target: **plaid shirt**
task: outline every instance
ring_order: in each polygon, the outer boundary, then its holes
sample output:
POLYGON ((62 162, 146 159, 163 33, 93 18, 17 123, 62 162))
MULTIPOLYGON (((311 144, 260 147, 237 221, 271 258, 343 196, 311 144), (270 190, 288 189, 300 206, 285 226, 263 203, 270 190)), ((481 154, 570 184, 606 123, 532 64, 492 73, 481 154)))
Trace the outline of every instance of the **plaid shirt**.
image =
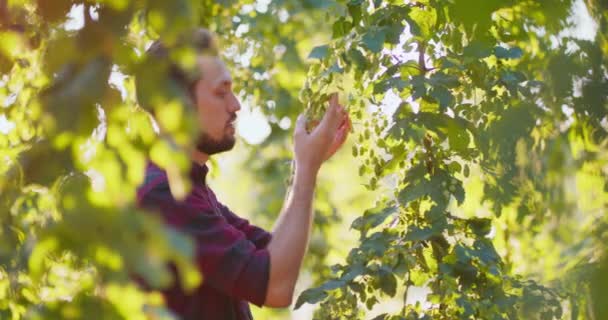
POLYGON ((193 163, 190 176, 193 184, 191 193, 182 201, 175 201, 170 192, 166 172, 150 162, 146 169, 145 182, 138 188, 137 197, 138 205, 145 208, 160 211, 165 222, 192 237, 196 244, 196 262, 204 278, 200 287, 190 293, 186 293, 180 286, 178 281, 163 291, 167 307, 184 319, 232 319, 237 320, 252 319, 248 301, 260 306, 264 303, 269 278, 270 258, 266 247, 271 238, 271 234, 258 227, 249 224, 247 220, 240 218, 219 202, 212 191, 206 185, 205 180, 208 170, 207 166, 193 163))

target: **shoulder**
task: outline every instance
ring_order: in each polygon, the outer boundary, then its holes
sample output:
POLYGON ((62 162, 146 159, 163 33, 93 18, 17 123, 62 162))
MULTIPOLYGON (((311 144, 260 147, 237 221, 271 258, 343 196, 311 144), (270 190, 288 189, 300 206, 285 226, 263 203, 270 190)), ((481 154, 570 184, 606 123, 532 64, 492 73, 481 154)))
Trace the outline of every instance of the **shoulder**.
POLYGON ((137 205, 140 207, 155 210, 159 210, 165 214, 173 215, 177 213, 184 215, 190 214, 196 216, 200 213, 214 213, 211 199, 197 186, 193 186, 189 194, 183 199, 175 199, 171 191, 167 173, 163 169, 150 162, 146 168, 146 170, 143 183, 137 188, 137 205))
POLYGON ((153 163, 149 162, 146 167, 144 178, 144 180, 141 185, 138 186, 137 191, 137 203, 141 206, 143 203, 145 198, 152 196, 157 196, 163 194, 171 196, 167 175, 165 171, 153 163))

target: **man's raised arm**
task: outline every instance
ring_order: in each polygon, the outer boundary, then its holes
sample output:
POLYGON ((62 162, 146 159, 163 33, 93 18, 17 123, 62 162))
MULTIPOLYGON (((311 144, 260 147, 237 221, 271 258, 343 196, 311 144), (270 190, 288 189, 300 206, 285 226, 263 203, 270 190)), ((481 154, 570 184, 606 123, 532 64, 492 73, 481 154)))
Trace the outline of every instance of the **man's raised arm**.
POLYGON ((306 119, 303 114, 298 117, 295 128, 294 137, 295 171, 292 188, 287 197, 282 210, 274 226, 272 239, 267 247, 270 254, 270 273, 265 305, 272 307, 286 307, 291 304, 294 290, 303 258, 308 246, 310 230, 313 218, 312 205, 317 174, 323 162, 330 158, 343 144, 347 136, 351 126, 350 120, 346 111, 338 102, 337 94, 332 94, 330 101, 330 105, 320 123, 309 133, 306 129, 306 119))

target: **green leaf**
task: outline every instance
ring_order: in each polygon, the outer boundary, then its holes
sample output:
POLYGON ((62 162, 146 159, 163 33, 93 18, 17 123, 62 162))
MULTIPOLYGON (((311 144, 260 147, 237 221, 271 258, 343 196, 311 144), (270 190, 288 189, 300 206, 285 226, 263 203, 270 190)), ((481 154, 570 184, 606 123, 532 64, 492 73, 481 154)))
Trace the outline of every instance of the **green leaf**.
POLYGON ((384 267, 380 268, 378 273, 379 277, 379 285, 381 290, 390 297, 394 297, 396 293, 397 281, 395 276, 390 269, 384 267))
POLYGON ((390 235, 386 230, 383 232, 377 232, 366 238, 365 237, 360 246, 361 250, 378 257, 383 255, 383 254, 389 246, 391 242, 395 237, 394 235, 390 235))
POLYGON ((362 41, 363 45, 373 53, 378 53, 382 50, 385 39, 385 30, 382 28, 375 28, 370 30, 362 36, 362 41))
POLYGON ((389 78, 380 82, 375 84, 374 87, 374 94, 378 94, 383 93, 391 89, 395 89, 397 91, 395 92, 400 92, 406 87, 407 83, 407 82, 401 79, 401 77, 392 77, 394 78, 389 78))
POLYGON ((55 251, 59 246, 58 242, 56 238, 48 238, 42 240, 36 244, 29 257, 28 266, 31 273, 34 277, 38 278, 43 274, 45 261, 51 253, 55 251))
POLYGON ((401 23, 398 23, 391 26, 386 26, 385 29, 385 42, 392 44, 399 44, 400 38, 400 37, 403 33, 404 27, 401 23))
POLYGON ((470 38, 487 39, 487 34, 492 22, 492 13, 501 6, 502 2, 498 0, 488 0, 484 1, 470 0, 460 0, 450 4, 449 9, 448 9, 452 18, 457 25, 462 24, 470 38))
POLYGON ((350 282, 360 275, 362 275, 365 271, 365 266, 361 264, 356 264, 352 265, 349 265, 348 272, 342 275, 340 279, 345 282, 350 282))
POLYGON ((348 52, 348 56, 354 63, 359 70, 366 70, 368 66, 368 61, 366 57, 356 48, 352 47, 348 52))
POLYGON ((452 105, 454 101, 454 97, 453 96, 449 90, 442 86, 436 86, 431 90, 430 94, 439 104, 442 109, 444 109, 452 105))
POLYGON ((450 192, 454 197, 457 201, 458 205, 462 205, 464 201, 465 197, 465 191, 463 187, 462 182, 456 179, 452 179, 451 181, 452 183, 449 188, 450 192))
POLYGON ((411 270, 409 276, 410 280, 413 285, 418 287, 425 286, 430 277, 429 274, 421 270, 411 270))
POLYGON ((328 295, 325 291, 319 288, 315 288, 311 289, 308 289, 302 292, 298 298, 295 305, 294 309, 296 309, 296 310, 301 307, 304 303, 315 304, 319 302, 324 300, 328 295))
POLYGON ((475 59, 480 59, 485 58, 490 56, 492 52, 490 47, 489 47, 484 43, 478 41, 474 41, 466 47, 464 49, 463 53, 465 57, 467 57, 475 59))
POLYGON ((422 30, 418 23, 408 15, 405 18, 409 26, 411 34, 415 36, 421 36, 422 34, 422 30))
POLYGON ((395 213, 397 209, 394 205, 389 207, 371 209, 366 211, 363 216, 359 217, 352 222, 351 228, 365 232, 366 231, 373 228, 378 226, 383 223, 386 219, 388 217, 395 213))
POLYGON ((424 76, 420 76, 416 75, 418 76, 412 76, 410 82, 412 89, 413 93, 412 95, 412 99, 415 100, 424 96, 427 94, 426 84, 426 80, 424 76))
POLYGON ((465 153, 469 147, 470 139, 469 133, 461 126, 455 121, 448 121, 447 131, 450 148, 457 152, 461 153, 465 153))
POLYGON ((403 254, 399 254, 399 258, 398 261, 394 267, 393 265, 393 271, 397 276, 402 277, 415 265, 415 258, 407 253, 401 253, 403 254))
POLYGON ((427 240, 433 236, 434 235, 439 233, 440 231, 435 229, 431 227, 425 227, 421 228, 416 226, 409 226, 408 230, 404 239, 407 241, 422 241, 427 240))
POLYGON ((463 315, 462 313, 463 317, 468 318, 474 315, 473 303, 469 300, 464 297, 461 296, 456 299, 456 302, 459 307, 464 310, 463 315))
POLYGON ((399 202, 404 206, 407 206, 409 202, 414 201, 423 197, 428 196, 438 204, 444 204, 445 198, 442 192, 446 190, 443 184, 451 181, 449 176, 444 170, 440 170, 432 176, 430 180, 426 178, 421 179, 415 176, 425 173, 418 173, 411 177, 406 177, 406 180, 410 182, 406 187, 399 192, 398 197, 399 202))
POLYGON ((417 183, 413 183, 407 186, 407 187, 400 191, 398 198, 401 204, 405 206, 410 202, 418 199, 428 194, 433 186, 430 180, 423 179, 417 183))
POLYGON ((480 260, 482 262, 487 265, 493 265, 497 263, 501 260, 494 246, 491 241, 492 240, 486 239, 477 239, 473 245, 476 251, 476 255, 480 260))
POLYGON ((482 237, 487 235, 490 233, 492 225, 490 219, 484 218, 472 218, 467 220, 467 223, 472 232, 476 235, 482 237))
POLYGON ((332 39, 334 39, 342 37, 348 34, 349 32, 352 28, 352 24, 344 19, 344 17, 341 17, 333 23, 332 30, 332 39))
POLYGON ((506 59, 518 59, 522 57, 523 53, 522 49, 518 48, 519 47, 507 48, 506 48, 498 46, 494 48, 494 54, 497 58, 506 59))
POLYGON ((334 290, 338 288, 342 287, 346 285, 346 282, 341 280, 331 280, 322 284, 319 288, 323 290, 328 291, 334 290))
POLYGON ((347 4, 348 11, 353 20, 353 25, 356 26, 358 25, 361 19, 362 10, 362 6, 364 2, 361 0, 352 0, 347 4))
POLYGON ((376 297, 372 296, 365 302, 365 304, 368 310, 370 310, 372 309, 374 305, 378 303, 378 299, 376 297))
POLYGON ((453 75, 449 75, 443 72, 434 72, 428 81, 431 85, 436 86, 443 86, 447 88, 452 88, 457 87, 461 84, 457 77, 453 75))
POLYGON ((314 48, 313 49, 308 56, 309 59, 316 59, 323 60, 328 55, 329 49, 328 45, 321 45, 323 46, 318 46, 314 48))
POLYGON ((435 9, 430 6, 414 6, 410 12, 409 17, 415 24, 410 22, 410 27, 413 35, 426 39, 431 36, 434 31, 437 20, 437 15, 435 9))

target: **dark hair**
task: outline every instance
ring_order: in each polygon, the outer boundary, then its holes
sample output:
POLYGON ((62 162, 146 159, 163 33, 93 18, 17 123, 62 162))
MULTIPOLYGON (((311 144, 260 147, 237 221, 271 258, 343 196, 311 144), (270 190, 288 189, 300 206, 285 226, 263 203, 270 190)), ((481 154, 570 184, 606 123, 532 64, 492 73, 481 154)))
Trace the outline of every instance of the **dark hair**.
POLYGON ((153 113, 153 108, 149 105, 147 97, 144 97, 145 88, 154 93, 154 86, 159 84, 149 83, 159 79, 159 77, 165 77, 176 85, 190 98, 194 101, 194 95, 193 88, 196 83, 201 77, 200 73, 196 70, 186 70, 171 58, 171 53, 173 50, 184 49, 192 49, 197 55, 201 54, 215 56, 219 54, 215 38, 212 32, 204 28, 198 28, 186 33, 180 37, 171 45, 166 44, 160 39, 153 42, 147 50, 143 69, 136 77, 136 88, 138 103, 147 110, 153 113), (152 75, 153 72, 164 72, 167 74, 161 75, 152 75))

